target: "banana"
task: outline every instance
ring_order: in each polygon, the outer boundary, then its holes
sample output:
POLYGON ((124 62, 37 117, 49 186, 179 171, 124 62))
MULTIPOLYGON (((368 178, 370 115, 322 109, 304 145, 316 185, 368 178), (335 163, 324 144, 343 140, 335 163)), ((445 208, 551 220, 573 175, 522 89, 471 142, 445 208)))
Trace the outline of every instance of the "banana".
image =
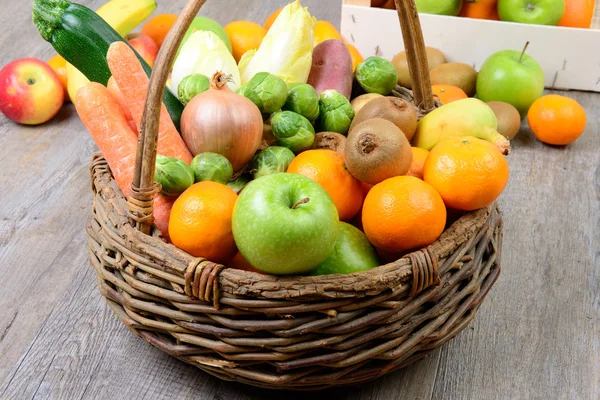
POLYGON ((126 35, 145 20, 156 9, 157 5, 155 0, 110 0, 97 10, 97 14, 101 17, 122 36, 126 35))
POLYGON ((510 142, 503 136, 497 132, 498 122, 493 110, 483 101, 473 98, 468 98, 449 103, 431 112, 420 120, 417 126, 417 130, 412 140, 413 146, 430 150, 439 142, 450 137, 459 136, 473 136, 491 142, 504 154, 510 154, 510 142))
MULTIPOLYGON (((99 8, 96 12, 102 18, 123 37, 129 33, 146 19, 156 9, 157 5, 155 0, 110 0, 99 8)), ((89 83, 89 80, 78 70, 67 62, 66 70, 67 80, 67 89, 70 97, 75 103, 75 96, 79 88, 89 83)))

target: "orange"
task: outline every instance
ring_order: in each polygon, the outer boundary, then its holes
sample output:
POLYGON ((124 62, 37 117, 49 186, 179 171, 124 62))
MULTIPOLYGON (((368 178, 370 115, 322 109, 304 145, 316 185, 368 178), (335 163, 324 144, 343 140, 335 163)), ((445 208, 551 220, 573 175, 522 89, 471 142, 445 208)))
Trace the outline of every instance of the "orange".
POLYGON ((64 97, 65 101, 70 101, 70 99, 67 88, 67 79, 66 64, 66 60, 58 54, 48 60, 47 63, 57 74, 64 88, 64 97))
POLYGON ((334 39, 342 40, 341 34, 339 32, 329 21, 320 20, 316 22, 314 30, 314 46, 316 46, 322 42, 327 40, 334 39))
POLYGON ((424 166, 424 180, 431 185, 439 192, 447 207, 459 210, 470 211, 485 207, 494 202, 503 191, 508 181, 509 171, 507 161, 500 151, 491 143, 474 137, 452 137, 439 143, 431 149, 424 166))
POLYGON ((364 59, 356 47, 350 44, 346 43, 346 45, 350 53, 352 60, 352 64, 353 70, 354 72, 358 64, 363 63, 364 59))
POLYGON ((594 9, 596 2, 595 0, 565 0, 565 12, 561 20, 559 21, 558 26, 582 28, 591 28, 594 13, 594 9))
POLYGON ((169 221, 169 234, 173 244, 183 250, 196 257, 203 257, 215 262, 225 263, 231 260, 235 255, 237 250, 232 233, 232 215, 237 196, 233 190, 222 184, 209 181, 204 181, 193 185, 180 195, 173 205, 169 221))
POLYGON ((244 53, 245 53, 249 50, 258 49, 263 39, 267 33, 267 29, 256 23, 248 21, 240 20, 232 22, 225 26, 225 30, 228 35, 232 45, 232 53, 236 61, 239 62, 244 53))
POLYGON ((374 186, 369 192, 364 203, 362 213, 362 221, 365 234, 373 245, 382 252, 390 254, 397 254, 425 247, 434 242, 444 230, 446 221, 446 210, 443 200, 431 185, 414 177, 406 176, 400 176, 385 180, 374 186))
POLYGON ((421 148, 415 147, 411 147, 413 155, 413 159, 409 170, 407 174, 408 176, 412 176, 423 180, 423 170, 424 164, 426 159, 429 154, 429 151, 421 148))
POLYGON ((442 104, 447 104, 459 100, 463 99, 468 98, 468 95, 460 88, 456 86, 439 84, 441 85, 432 85, 432 89, 434 96, 437 96, 442 104))
POLYGON ((345 167, 344 159, 344 155, 328 149, 316 149, 303 152, 296 156, 288 168, 286 172, 301 174, 317 182, 328 192, 335 204, 338 211, 340 220, 345 221, 351 220, 359 211, 364 198, 363 189, 360 181, 353 177, 345 167))
POLYGON ((266 30, 268 31, 271 27, 283 9, 283 7, 281 7, 269 15, 265 21, 264 25, 263 25, 266 30))
POLYGON ((463 6, 459 15, 463 17, 473 18, 477 19, 500 20, 497 10, 497 6, 498 0, 467 0, 463 2, 463 6))
POLYGON ((529 125, 535 136, 542 142, 553 145, 566 145, 572 143, 582 135, 586 127, 587 120, 585 111, 581 105, 576 101, 567 97, 552 94, 544 96, 535 101, 530 108, 527 116, 529 125))
POLYGON ((158 46, 160 48, 167 34, 175 22, 178 16, 174 14, 158 14, 147 21, 141 29, 141 33, 148 36, 153 39, 158 46))

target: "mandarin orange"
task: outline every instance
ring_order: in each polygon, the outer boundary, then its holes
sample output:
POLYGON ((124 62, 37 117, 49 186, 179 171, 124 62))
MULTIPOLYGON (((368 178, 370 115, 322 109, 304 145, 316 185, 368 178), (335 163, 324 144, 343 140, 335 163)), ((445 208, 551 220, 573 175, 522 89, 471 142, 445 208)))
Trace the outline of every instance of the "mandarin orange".
POLYGON ((352 176, 345 167, 344 159, 344 155, 328 149, 316 149, 303 152, 296 156, 288 168, 286 172, 301 174, 319 183, 328 193, 334 202, 338 211, 340 220, 345 221, 351 220, 359 211, 364 198, 363 187, 360 181, 352 176))

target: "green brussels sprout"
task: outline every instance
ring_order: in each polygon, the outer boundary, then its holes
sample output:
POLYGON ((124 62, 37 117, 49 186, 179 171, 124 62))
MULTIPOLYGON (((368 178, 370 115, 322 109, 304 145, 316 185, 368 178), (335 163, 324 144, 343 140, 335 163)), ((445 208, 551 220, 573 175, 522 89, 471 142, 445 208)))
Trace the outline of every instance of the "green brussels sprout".
POLYGON ((320 131, 336 132, 341 134, 346 135, 355 115, 353 108, 351 104, 346 97, 335 90, 331 89, 325 91, 321 94, 319 103, 320 107, 319 123, 320 127, 320 131))
POLYGON ((243 95, 255 103, 263 114, 270 114, 281 108, 287 99, 288 91, 286 83, 280 78, 266 72, 260 72, 255 75, 246 85, 243 95))
POLYGON ((238 94, 244 96, 245 91, 247 87, 247 85, 241 85, 236 92, 238 94))
POLYGON ((368 93, 375 93, 383 95, 387 95, 396 87, 398 79, 398 72, 394 65, 389 61, 380 57, 373 56, 368 58, 363 62, 357 65, 356 70, 356 78, 361 87, 368 93))
POLYGON ((258 154, 254 158, 252 163, 253 167, 253 176, 255 180, 263 176, 279 172, 285 172, 296 155, 291 150, 285 147, 277 146, 271 146, 264 149, 258 154))
POLYGON ((194 174, 191 167, 183 161, 175 158, 166 157, 161 155, 156 155, 155 174, 154 180, 161 185, 161 194, 166 197, 177 197, 193 184, 194 184, 194 174))
POLYGON ((315 138, 315 131, 310 121, 301 115, 291 111, 284 111, 274 114, 271 120, 271 126, 273 135, 277 138, 278 144, 289 149, 296 154, 311 148, 315 138))
POLYGON ((209 89, 210 87, 210 79, 202 74, 191 74, 193 75, 186 76, 180 83, 178 87, 178 96, 181 102, 184 106, 188 104, 195 96, 209 89))
POLYGON ((314 122, 319 117, 319 97, 315 89, 311 85, 304 83, 296 83, 289 86, 288 92, 288 96, 283 108, 287 110, 295 112, 307 118, 310 122, 314 122))
POLYGON ((231 180, 226 185, 236 192, 236 194, 239 194, 246 185, 252 180, 251 176, 244 174, 236 178, 231 180))
POLYGON ((227 158, 220 154, 207 152, 196 155, 193 159, 191 165, 195 178, 195 182, 208 181, 212 181, 225 184, 231 180, 233 173, 233 168, 231 163, 227 158))

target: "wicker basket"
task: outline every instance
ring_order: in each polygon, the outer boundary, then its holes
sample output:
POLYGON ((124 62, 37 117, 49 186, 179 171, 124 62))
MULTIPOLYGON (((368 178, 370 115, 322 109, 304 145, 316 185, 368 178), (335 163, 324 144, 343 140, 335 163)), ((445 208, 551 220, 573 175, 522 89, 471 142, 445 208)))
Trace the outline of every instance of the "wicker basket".
MULTIPOLYGON (((448 227, 439 239, 429 247, 409 254, 394 262, 362 273, 313 277, 274 277, 228 268, 188 254, 164 242, 152 224, 152 199, 156 191, 153 179, 156 150, 158 111, 169 67, 182 35, 206 0, 190 0, 160 51, 152 77, 142 127, 134 180, 130 197, 125 199, 101 154, 94 155, 91 167, 94 196, 91 215, 87 225, 91 264, 96 269, 100 290, 110 306, 129 329, 156 347, 217 377, 267 388, 309 390, 366 382, 411 363, 454 337, 472 321, 481 303, 499 275, 502 234, 501 214, 494 206, 468 213, 448 227)), ((431 92, 421 31, 413 0, 396 0, 415 88, 413 93, 397 92, 411 97, 423 114, 436 107, 431 92)))

